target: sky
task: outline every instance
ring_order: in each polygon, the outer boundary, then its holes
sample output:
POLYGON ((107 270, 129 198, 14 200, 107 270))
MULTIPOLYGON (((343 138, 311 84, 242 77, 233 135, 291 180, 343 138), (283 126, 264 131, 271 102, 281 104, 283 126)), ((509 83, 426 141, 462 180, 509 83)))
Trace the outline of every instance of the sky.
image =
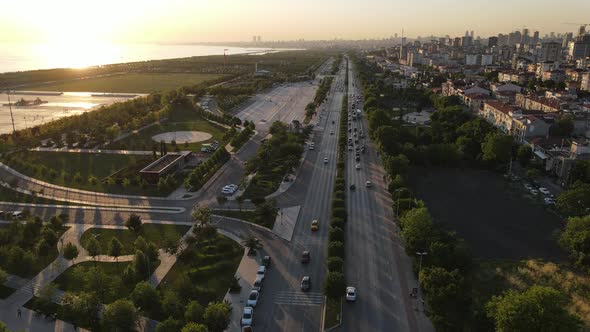
POLYGON ((545 0, 424 0, 420 1, 400 0, 143 0, 102 0, 93 2, 86 0, 21 0, 4 2, 0 15, 0 41, 76 43, 80 41, 121 42, 167 42, 171 43, 249 41, 253 35, 260 35, 262 40, 325 39, 356 39, 385 38, 401 32, 402 27, 408 37, 436 35, 463 36, 466 30, 474 30, 476 36, 486 37, 501 32, 505 33, 525 27, 542 33, 576 31, 578 27, 562 23, 590 23, 590 0, 562 0, 558 2, 545 0))

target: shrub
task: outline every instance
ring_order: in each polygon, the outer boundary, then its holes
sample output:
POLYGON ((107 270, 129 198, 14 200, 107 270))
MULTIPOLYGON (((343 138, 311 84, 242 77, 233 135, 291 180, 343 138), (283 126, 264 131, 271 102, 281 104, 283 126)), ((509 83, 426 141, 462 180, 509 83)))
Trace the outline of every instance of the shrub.
POLYGON ((332 256, 337 257, 344 258, 345 252, 344 244, 342 242, 338 241, 330 241, 328 245, 328 256, 332 256))
POLYGON ((327 262, 328 270, 331 272, 343 272, 344 260, 340 257, 332 256, 334 257, 328 257, 327 262))
POLYGON ((337 299, 344 294, 346 286, 345 280, 343 274, 339 272, 329 272, 324 281, 324 291, 327 296, 333 299, 337 299))

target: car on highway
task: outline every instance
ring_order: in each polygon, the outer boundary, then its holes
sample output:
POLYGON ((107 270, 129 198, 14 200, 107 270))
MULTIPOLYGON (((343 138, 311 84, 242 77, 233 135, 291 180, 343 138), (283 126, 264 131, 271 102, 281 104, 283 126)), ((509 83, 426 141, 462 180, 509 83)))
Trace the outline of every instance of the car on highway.
POLYGON ((262 260, 262 264, 268 268, 269 266, 270 268, 271 262, 271 257, 267 255, 265 256, 264 256, 262 260))
POLYGON ((332 120, 332 124, 335 124, 335 122, 336 121, 332 120))
POLYGON ((311 226, 310 227, 311 231, 315 231, 319 230, 319 221, 316 219, 311 222, 311 226))
POLYGON ((360 158, 361 160, 360 156, 356 156, 355 159, 356 162, 360 162, 360 158))
POLYGON ((356 300, 357 296, 356 289, 355 287, 349 286, 346 289, 346 301, 351 302, 357 301, 356 300))
POLYGON ((371 181, 367 181, 366 180, 365 185, 367 188, 371 188, 372 186, 372 182, 371 181))
POLYGON ((326 164, 330 161, 329 160, 326 156, 323 160, 324 164, 326 164))
POLYGON ((253 285, 252 289, 261 292, 263 283, 263 279, 259 277, 257 277, 254 282, 253 285))
POLYGON ((330 135, 334 135, 334 131, 332 129, 330 132, 330 135))
POLYGON ((221 192, 223 193, 221 194, 233 194, 237 191, 238 187, 238 186, 234 184, 230 184, 223 187, 221 192))
POLYGON ((253 325, 253 321, 254 309, 251 307, 245 307, 242 314, 241 323, 242 326, 249 326, 253 325))
POLYGON ((542 194, 546 195, 550 195, 551 194, 549 190, 547 188, 541 187, 540 186, 539 190, 542 194))
POLYGON ((357 169, 355 170, 360 170, 361 169, 361 165, 360 164, 356 164, 355 168, 357 169))
POLYGON ((350 188, 351 191, 354 191, 356 188, 357 187, 353 184, 351 184, 349 188, 350 188))
POLYGON ((261 278, 263 280, 265 278, 266 270, 266 266, 262 265, 258 268, 256 275, 257 278, 261 278))
POLYGON ((306 291, 310 289, 311 287, 311 280, 309 276, 305 276, 302 278, 301 285, 301 289, 302 291, 306 291))
POLYGON ((310 262, 310 252, 306 250, 307 251, 303 251, 301 258, 301 262, 302 264, 306 264, 310 262))
POLYGON ((349 151, 353 151, 353 146, 349 145, 348 150, 349 151))
POLYGON ((308 149, 310 150, 314 150, 315 148, 315 144, 314 143, 310 143, 308 149))
POLYGON ((260 293, 256 290, 251 290, 251 291, 248 297, 246 305, 250 307, 251 307, 255 308, 258 302, 260 295, 260 293))

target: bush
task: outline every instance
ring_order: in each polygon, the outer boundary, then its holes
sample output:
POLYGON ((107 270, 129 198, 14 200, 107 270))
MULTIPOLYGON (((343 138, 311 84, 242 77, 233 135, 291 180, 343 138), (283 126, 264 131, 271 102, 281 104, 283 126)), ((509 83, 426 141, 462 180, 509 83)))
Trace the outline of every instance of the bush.
POLYGON ((345 208, 345 201, 342 199, 333 199, 332 203, 332 207, 334 210, 340 208, 345 208))
POLYGON ((338 241, 330 241, 328 245, 328 256, 333 257, 337 257, 344 258, 345 254, 345 250, 344 245, 342 242, 338 241))
POLYGON ((337 227, 343 229, 344 229, 345 224, 344 219, 340 218, 333 217, 331 222, 331 226, 333 227, 337 227))
POLYGON ((334 208, 332 212, 333 217, 339 218, 343 219, 346 223, 347 216, 347 213, 345 208, 340 207, 338 208, 334 208))
POLYGON ((344 261, 342 258, 333 256, 334 257, 328 257, 327 261, 328 271, 333 272, 338 272, 343 273, 344 261))
POLYGON ((341 228, 337 227, 330 227, 329 236, 329 241, 334 242, 344 242, 344 232, 341 228))
POLYGON ((345 279, 343 274, 339 272, 329 272, 324 281, 324 291, 327 296, 333 299, 336 299, 340 297, 344 294, 346 287, 345 279))

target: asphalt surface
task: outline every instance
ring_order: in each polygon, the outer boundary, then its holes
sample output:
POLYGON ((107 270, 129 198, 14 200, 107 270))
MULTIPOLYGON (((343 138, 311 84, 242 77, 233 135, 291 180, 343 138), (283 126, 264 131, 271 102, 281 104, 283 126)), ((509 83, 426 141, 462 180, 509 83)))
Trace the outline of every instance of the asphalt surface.
MULTIPOLYGON (((418 320, 424 320, 424 315, 414 310, 414 304, 409 296, 410 289, 415 286, 416 281, 408 281, 412 274, 409 262, 397 233, 392 208, 392 201, 383 179, 385 174, 374 144, 368 139, 359 139, 359 145, 365 144, 367 148, 364 154, 360 154, 361 158, 360 162, 355 162, 355 151, 347 151, 346 169, 347 185, 355 184, 356 191, 348 190, 347 201, 348 221, 346 225, 346 253, 345 276, 348 284, 357 288, 357 302, 344 304, 342 331, 410 331, 429 330, 428 328, 422 329, 418 320), (372 188, 366 188, 366 181, 372 181, 372 188), (356 164, 360 164, 360 169, 356 169, 356 164)), ((353 96, 361 95, 351 62, 349 68, 349 110, 352 109, 353 96)), ((352 128, 357 128, 357 133, 363 132, 368 137, 368 127, 364 113, 361 120, 351 120, 352 128)), ((363 109, 362 104, 357 103, 356 108, 363 109)), ((349 133, 349 137, 353 136, 354 132, 349 133)))
POLYGON ((265 331, 321 331, 324 298, 322 290, 322 284, 326 270, 325 263, 331 201, 336 172, 336 162, 338 131, 338 126, 343 94, 341 88, 343 84, 345 71, 341 70, 331 89, 320 123, 316 126, 314 135, 315 149, 307 154, 306 167, 301 173, 303 178, 311 178, 306 184, 300 183, 294 184, 289 191, 299 191, 305 193, 301 209, 291 242, 286 244, 286 250, 275 251, 275 247, 264 248, 276 263, 268 272, 264 282, 264 289, 260 303, 255 310, 254 326, 256 330, 265 331), (311 276, 312 288, 306 292, 300 291, 300 283, 303 276, 311 276), (303 266, 300 261, 303 250, 311 251, 311 262, 303 266), (320 220, 320 229, 314 233, 310 229, 310 224, 313 219, 320 220), (324 163, 324 158, 328 158, 328 163, 324 163), (332 129, 335 134, 329 134, 332 129))

